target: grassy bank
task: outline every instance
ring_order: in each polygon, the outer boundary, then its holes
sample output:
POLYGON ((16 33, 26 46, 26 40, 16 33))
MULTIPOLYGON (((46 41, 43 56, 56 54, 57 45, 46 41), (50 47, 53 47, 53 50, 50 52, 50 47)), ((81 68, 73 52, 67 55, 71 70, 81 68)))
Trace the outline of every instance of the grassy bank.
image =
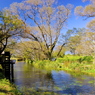
POLYGON ((34 61, 33 64, 33 66, 37 68, 43 68, 47 70, 64 70, 72 72, 81 72, 94 75, 95 73, 95 64, 93 64, 93 58, 90 56, 76 56, 68 55, 70 56, 66 56, 63 58, 56 58, 58 59, 54 61, 46 60, 40 61, 42 60, 38 61, 34 61))
POLYGON ((21 95, 21 94, 18 90, 14 84, 10 83, 10 81, 4 77, 4 74, 3 76, 1 65, 0 67, 0 95, 21 95))

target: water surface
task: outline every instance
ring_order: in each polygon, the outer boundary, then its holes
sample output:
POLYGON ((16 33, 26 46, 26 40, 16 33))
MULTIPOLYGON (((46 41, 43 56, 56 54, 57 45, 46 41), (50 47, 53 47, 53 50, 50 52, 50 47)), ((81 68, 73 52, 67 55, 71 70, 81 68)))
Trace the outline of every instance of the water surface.
POLYGON ((43 69, 41 70, 42 69, 37 69, 32 66, 28 64, 26 64, 23 62, 19 62, 14 65, 14 73, 15 83, 21 91, 23 92, 21 93, 25 93, 28 92, 28 94, 23 94, 26 95, 32 95, 32 93, 34 90, 38 92, 51 92, 48 94, 44 94, 47 95, 95 95, 95 77, 90 76, 81 74, 78 76, 74 76, 64 71, 59 71, 53 70, 50 72, 51 71, 47 71, 43 69), (23 90, 20 89, 25 89, 23 90))

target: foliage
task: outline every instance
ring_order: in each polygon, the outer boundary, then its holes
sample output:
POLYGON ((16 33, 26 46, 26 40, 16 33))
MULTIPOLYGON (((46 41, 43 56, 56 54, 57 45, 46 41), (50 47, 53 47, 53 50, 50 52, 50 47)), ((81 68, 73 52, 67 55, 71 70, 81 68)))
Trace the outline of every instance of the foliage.
POLYGON ((71 35, 68 39, 68 41, 66 45, 68 52, 69 50, 72 54, 77 55, 89 56, 93 56, 94 59, 95 53, 95 48, 94 50, 95 46, 95 32, 93 32, 87 29, 83 28, 77 28, 79 29, 75 28, 71 29, 73 30, 68 30, 67 33, 69 32, 69 35, 71 32, 71 35))
POLYGON ((10 83, 9 80, 5 79, 2 73, 0 71, 0 95, 22 95, 19 90, 17 90, 16 86, 10 83))
POLYGON ((35 67, 38 68, 43 68, 47 70, 62 70, 71 71, 69 72, 73 71, 74 73, 74 71, 86 73, 90 74, 95 72, 95 64, 93 64, 93 57, 89 56, 79 56, 67 55, 63 58, 57 58, 57 60, 55 61, 46 60, 42 61, 35 61, 31 64, 35 67))
POLYGON ((94 50, 95 42, 94 44, 95 39, 94 35, 95 37, 95 33, 93 32, 86 31, 84 34, 85 35, 81 37, 80 43, 78 47, 76 49, 76 53, 78 54, 90 56, 88 55, 93 56, 95 56, 94 53, 95 55, 95 48, 94 50))
POLYGON ((79 57, 79 61, 80 63, 84 61, 91 63, 93 62, 93 57, 91 56, 85 56, 80 58, 79 57))
POLYGON ((40 47, 38 43, 39 42, 33 41, 24 41, 22 42, 16 43, 14 49, 11 50, 11 52, 13 55, 11 56, 16 57, 21 57, 26 60, 28 61, 28 60, 32 61, 33 60, 41 60, 46 58, 46 57, 40 49, 39 47, 40 47))
POLYGON ((86 50, 86 54, 89 54, 93 56, 94 59, 95 53, 95 48, 94 50, 95 46, 95 36, 94 38, 95 34, 95 18, 94 18, 95 16, 95 0, 82 0, 85 1, 89 1, 89 4, 83 7, 84 6, 77 6, 75 9, 75 13, 80 16, 87 18, 89 18, 93 17, 94 19, 92 19, 87 25, 87 26, 89 29, 88 28, 86 35, 85 33, 86 37, 85 35, 83 39, 84 40, 82 44, 81 48, 85 48, 84 47, 86 48, 85 52, 86 50), (91 53, 92 52, 94 53, 91 53))
MULTIPOLYGON (((88 3, 88 5, 84 7, 80 6, 77 6, 75 10, 75 13, 81 16, 90 17, 94 17, 95 15, 94 11, 95 13, 95 8, 94 4, 95 6, 95 1, 94 0, 87 0, 91 2, 90 3, 89 5, 88 3)), ((88 1, 86 0, 84 0, 86 1, 88 1)))
POLYGON ((81 54, 81 52, 79 52, 78 53, 77 48, 80 48, 81 44, 81 40, 84 35, 84 34, 86 30, 85 28, 80 28, 76 29, 78 28, 73 28, 72 30, 68 30, 67 33, 68 35, 68 33, 71 34, 68 39, 68 41, 66 45, 66 46, 68 49, 67 50, 71 52, 71 53, 75 55, 76 54, 81 54))
POLYGON ((19 17, 16 15, 12 15, 11 12, 6 9, 7 10, 2 10, 4 11, 0 12, 0 53, 1 55, 2 51, 4 51, 8 43, 9 38, 12 38, 10 37, 14 38, 15 38, 15 37, 20 35, 20 31, 21 31, 23 24, 21 20, 17 18, 19 17))

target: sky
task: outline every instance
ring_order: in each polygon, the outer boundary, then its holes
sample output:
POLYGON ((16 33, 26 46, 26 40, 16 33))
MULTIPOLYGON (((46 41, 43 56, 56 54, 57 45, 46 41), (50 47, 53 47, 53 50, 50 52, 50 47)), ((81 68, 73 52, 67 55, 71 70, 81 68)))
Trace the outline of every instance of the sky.
MULTIPOLYGON (((86 19, 85 21, 83 17, 79 17, 74 14, 74 8, 77 6, 84 6, 88 4, 88 2, 83 3, 82 0, 58 0, 60 5, 64 4, 62 5, 72 4, 74 7, 72 11, 72 13, 70 17, 70 19, 68 19, 67 25, 65 29, 65 31, 69 29, 78 28, 86 28, 87 22, 88 22, 92 19, 86 19)), ((4 8, 5 7, 9 7, 11 3, 12 4, 14 2, 20 2, 25 0, 0 0, 0 4, 1 2, 0 6, 0 10, 4 8)))

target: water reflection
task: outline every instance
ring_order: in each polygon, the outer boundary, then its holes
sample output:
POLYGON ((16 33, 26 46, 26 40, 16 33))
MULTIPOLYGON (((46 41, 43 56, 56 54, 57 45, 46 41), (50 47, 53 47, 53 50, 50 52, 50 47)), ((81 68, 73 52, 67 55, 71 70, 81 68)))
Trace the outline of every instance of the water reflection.
MULTIPOLYGON (((57 93, 59 95, 85 95, 83 94, 88 95, 95 95, 95 78, 90 76, 84 75, 79 76, 75 77, 70 74, 67 73, 63 71, 55 71, 53 70, 52 72, 48 72, 45 70, 40 70, 36 69, 29 65, 22 62, 19 63, 14 65, 15 71, 14 75, 15 79, 15 84, 19 86, 19 88, 24 87, 26 87, 26 91, 28 91, 29 88, 32 88, 36 90, 37 91, 41 91, 46 92, 44 91, 53 92, 57 93)), ((51 95, 56 95, 54 94, 48 94, 51 95)), ((30 93, 33 93, 31 91, 30 91, 30 93)), ((31 95, 33 94, 31 94, 29 94, 31 95)))
POLYGON ((85 76, 81 76, 82 80, 81 81, 77 78, 71 77, 71 75, 66 73, 67 72, 62 71, 56 72, 57 71, 52 71, 52 75, 54 82, 57 86, 58 87, 62 89, 58 91, 55 92, 57 92, 66 94, 77 95, 79 93, 85 93, 83 94, 87 93, 91 93, 89 94, 94 93, 95 95, 95 89, 94 91, 95 87, 93 89, 93 85, 92 87, 88 82, 89 82, 89 78, 91 81, 91 78, 90 78, 86 76, 86 80, 85 78, 82 78, 85 76))

